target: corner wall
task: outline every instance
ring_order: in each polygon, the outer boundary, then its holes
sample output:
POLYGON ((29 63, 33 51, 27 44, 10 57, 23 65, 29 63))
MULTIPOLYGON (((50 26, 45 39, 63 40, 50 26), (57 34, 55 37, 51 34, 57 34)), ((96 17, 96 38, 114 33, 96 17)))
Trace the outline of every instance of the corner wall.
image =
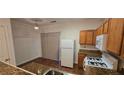
POLYGON ((9 51, 8 49, 9 54, 11 61, 10 59, 10 64, 15 65, 16 65, 15 58, 15 54, 13 42, 12 31, 10 20, 9 18, 0 18, 0 25, 3 25, 5 27, 6 33, 6 35, 7 39, 6 37, 8 46, 9 51))
POLYGON ((19 65, 31 60, 42 56, 41 47, 41 41, 40 34, 39 32, 34 30, 33 25, 19 21, 12 19, 11 20, 12 29, 14 42, 15 52, 16 64, 19 65))

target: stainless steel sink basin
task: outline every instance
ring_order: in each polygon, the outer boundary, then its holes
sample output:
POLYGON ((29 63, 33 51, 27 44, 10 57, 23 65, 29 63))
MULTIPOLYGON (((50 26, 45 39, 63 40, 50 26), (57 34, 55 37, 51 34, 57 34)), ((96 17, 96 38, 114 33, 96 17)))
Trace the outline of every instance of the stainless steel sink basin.
POLYGON ((70 74, 56 69, 51 69, 47 70, 44 74, 45 75, 68 75, 70 74))
POLYGON ((52 70, 48 71, 45 75, 64 75, 64 73, 58 71, 52 70))

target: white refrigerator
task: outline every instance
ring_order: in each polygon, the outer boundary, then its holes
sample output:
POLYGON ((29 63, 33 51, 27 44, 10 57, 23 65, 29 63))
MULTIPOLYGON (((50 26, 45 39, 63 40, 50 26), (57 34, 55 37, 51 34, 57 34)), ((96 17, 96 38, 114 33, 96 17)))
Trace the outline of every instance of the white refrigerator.
POLYGON ((60 48, 61 50, 60 56, 61 62, 61 66, 63 66, 73 68, 74 60, 74 40, 61 40, 60 48))

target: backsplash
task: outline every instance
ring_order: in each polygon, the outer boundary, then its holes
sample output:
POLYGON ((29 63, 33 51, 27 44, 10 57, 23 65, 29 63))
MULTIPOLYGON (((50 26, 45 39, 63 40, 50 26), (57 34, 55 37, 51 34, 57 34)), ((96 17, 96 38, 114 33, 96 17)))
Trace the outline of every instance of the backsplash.
POLYGON ((102 53, 102 58, 107 59, 105 60, 113 66, 113 70, 116 70, 117 72, 118 68, 118 60, 119 62, 118 58, 113 57, 113 56, 108 53, 102 53))
POLYGON ((83 49, 86 50, 84 49, 89 50, 98 50, 95 46, 91 45, 80 45, 80 49, 83 49))
POLYGON ((95 46, 91 45, 80 45, 80 48, 95 48, 95 46))
MULTIPOLYGON (((118 59, 118 71, 120 72, 124 72, 124 59, 120 58, 120 56, 118 56, 110 52, 105 52, 106 53, 107 53, 118 59)), ((104 52, 103 52, 103 53, 104 53, 104 52)))

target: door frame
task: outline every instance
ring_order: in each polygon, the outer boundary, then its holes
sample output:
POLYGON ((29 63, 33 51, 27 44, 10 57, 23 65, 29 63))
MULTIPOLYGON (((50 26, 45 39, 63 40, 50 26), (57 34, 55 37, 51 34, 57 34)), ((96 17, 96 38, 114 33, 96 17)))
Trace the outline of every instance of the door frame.
POLYGON ((11 65, 15 65, 16 66, 15 54, 14 45, 12 32, 11 23, 9 18, 1 18, 0 21, 0 26, 2 26, 5 30, 6 39, 8 48, 8 51, 10 59, 10 63, 11 65))
MULTIPOLYGON (((58 53, 57 58, 58 60, 56 61, 60 61, 60 43, 61 39, 60 41, 61 37, 61 32, 52 32, 48 33, 41 33, 41 36, 42 36, 42 34, 46 34, 55 33, 59 33, 59 39, 58 42, 59 40, 58 45, 58 53)), ((41 37, 41 48, 42 52, 41 50, 42 54, 41 52, 42 56, 43 58, 43 48, 42 44, 43 40, 42 42, 42 37, 41 37)))
MULTIPOLYGON (((6 26, 0 25, 0 30, 4 30, 1 32, 3 33, 2 36, 3 38, 2 39, 6 41, 3 41, 4 43, 2 43, 5 48, 6 46, 6 55, 3 56, 7 57, 5 58, 6 61, 6 58, 8 59, 7 63, 10 63, 10 59, 9 61, 10 57, 9 50, 7 38, 5 27, 6 26), (5 44, 5 47, 4 45, 5 44)), ((5 52, 5 51, 4 50, 4 52, 5 52)), ((3 62, 4 62, 4 61, 3 60, 3 62)))

